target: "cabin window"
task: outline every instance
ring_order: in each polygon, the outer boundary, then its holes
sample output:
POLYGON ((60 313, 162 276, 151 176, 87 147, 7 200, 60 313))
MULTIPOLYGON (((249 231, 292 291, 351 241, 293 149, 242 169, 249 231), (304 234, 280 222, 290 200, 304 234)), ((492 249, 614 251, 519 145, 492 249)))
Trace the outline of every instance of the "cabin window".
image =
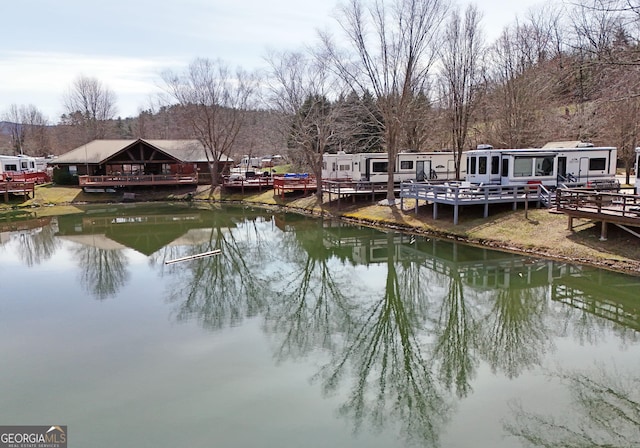
POLYGON ((590 158, 589 161, 589 170, 592 171, 602 171, 606 169, 606 158, 590 158))
POLYGON ((477 158, 475 157, 470 157, 468 160, 469 164, 468 171, 468 173, 476 175, 476 168, 477 158))
POLYGON ((4 166, 4 170, 7 171, 18 171, 18 169, 17 164, 5 164, 4 166))
POLYGON ((515 157, 514 162, 514 166, 513 177, 527 177, 532 176, 533 172, 532 168, 533 166, 533 158, 529 157, 515 157))
POLYGON ((68 168, 69 174, 74 175, 76 175, 78 170, 77 171, 77 166, 73 165, 70 165, 68 168))
POLYGON ((372 172, 387 172, 388 170, 388 162, 384 161, 386 162, 373 162, 372 165, 372 172))
POLYGON ((413 170, 413 161, 410 160, 400 161, 400 169, 403 170, 413 170))
POLYGON ((478 174, 487 174, 487 157, 485 156, 478 158, 478 174))
POLYGON ((548 176, 552 175, 553 171, 554 157, 545 157, 543 158, 536 158, 536 167, 535 176, 548 176))
POLYGON ((492 156, 491 161, 491 174, 499 174, 499 157, 497 156, 492 156))

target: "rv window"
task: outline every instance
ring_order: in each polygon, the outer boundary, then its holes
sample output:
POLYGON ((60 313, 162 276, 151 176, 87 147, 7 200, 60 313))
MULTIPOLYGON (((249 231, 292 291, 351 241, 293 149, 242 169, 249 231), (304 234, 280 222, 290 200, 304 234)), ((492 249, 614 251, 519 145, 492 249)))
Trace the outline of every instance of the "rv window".
POLYGON ((479 170, 478 174, 487 174, 487 157, 483 156, 478 158, 479 160, 478 166, 479 170))
POLYGON ((491 174, 499 174, 499 158, 498 156, 494 156, 492 157, 491 174))
POLYGON ((388 162, 384 161, 386 162, 373 162, 372 165, 372 172, 387 172, 388 170, 388 162))
POLYGON ((601 170, 605 170, 606 168, 606 158, 590 158, 589 161, 589 169, 590 171, 601 170))
POLYGON ((502 160, 502 172, 501 176, 503 177, 507 177, 508 175, 509 159, 506 158, 502 160))
POLYGON ((339 165, 339 171, 349 171, 350 169, 350 165, 346 164, 348 165, 339 165))
POLYGON ((468 170, 469 173, 472 174, 476 174, 476 157, 471 157, 468 159, 470 162, 470 166, 468 170))
POLYGON ((327 168, 327 164, 326 161, 323 161, 322 168, 324 170, 328 169, 327 168))
POLYGON ((542 158, 536 158, 536 167, 535 176, 548 176, 552 175, 553 171, 553 167, 554 159, 553 157, 546 157, 542 158))
POLYGON ((28 162, 26 161, 22 161, 21 164, 21 168, 24 169, 28 169, 28 162))
POLYGON ((17 165, 15 164, 5 164, 4 166, 4 170, 7 171, 18 171, 17 165))
POLYGON ((405 170, 412 170, 413 168, 413 161, 409 160, 407 161, 401 161, 400 168, 400 169, 405 170))
POLYGON ((514 168, 513 177, 525 177, 532 176, 533 159, 530 157, 515 157, 514 162, 514 168))

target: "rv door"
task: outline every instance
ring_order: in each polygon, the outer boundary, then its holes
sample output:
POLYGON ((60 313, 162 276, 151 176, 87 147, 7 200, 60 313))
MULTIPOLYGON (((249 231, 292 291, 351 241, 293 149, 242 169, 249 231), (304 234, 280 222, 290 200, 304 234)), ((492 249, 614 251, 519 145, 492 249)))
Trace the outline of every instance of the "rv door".
POLYGON ((557 162, 558 160, 557 175, 560 180, 561 179, 566 180, 567 174, 567 158, 568 157, 564 156, 562 157, 558 157, 557 162))
POLYGON ((421 182, 425 181, 430 177, 426 174, 431 172, 431 160, 420 160, 416 162, 416 181, 421 182))

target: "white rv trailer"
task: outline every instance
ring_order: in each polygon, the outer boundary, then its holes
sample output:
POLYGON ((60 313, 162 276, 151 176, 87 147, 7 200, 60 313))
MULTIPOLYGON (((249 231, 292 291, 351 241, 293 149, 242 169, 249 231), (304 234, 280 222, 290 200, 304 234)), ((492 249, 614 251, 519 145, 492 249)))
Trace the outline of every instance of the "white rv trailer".
POLYGON ((36 160, 35 158, 27 156, 16 156, 0 155, 0 173, 24 173, 35 172, 37 171, 36 160))
MULTIPOLYGON (((335 154, 323 154, 322 179, 335 180, 367 181, 377 183, 388 182, 388 155, 384 153, 363 153, 347 154, 342 151, 335 154)), ((402 152, 397 155, 394 176, 396 182, 412 180, 418 181, 441 180, 455 180, 454 152, 434 152, 408 153, 402 152)), ((461 175, 463 178, 466 165, 465 155, 463 152, 461 162, 461 175)))
POLYGON ((30 181, 38 183, 42 183, 49 180, 49 176, 46 171, 46 160, 23 155, 16 156, 0 155, 0 181, 16 180, 25 181, 30 181))
POLYGON ((603 180, 615 180, 617 161, 617 150, 613 147, 602 147, 582 146, 567 148, 513 149, 498 149, 488 148, 467 151, 467 171, 466 180, 473 184, 522 185, 538 183, 551 187, 556 187, 563 184, 586 184, 603 180))

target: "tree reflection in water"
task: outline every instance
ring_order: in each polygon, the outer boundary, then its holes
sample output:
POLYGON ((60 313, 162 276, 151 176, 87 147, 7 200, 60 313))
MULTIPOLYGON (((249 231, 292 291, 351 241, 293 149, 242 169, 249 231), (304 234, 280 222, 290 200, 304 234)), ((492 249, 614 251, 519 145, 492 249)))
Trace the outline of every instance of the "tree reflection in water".
POLYGON ((332 263, 330 250, 325 247, 322 229, 322 221, 317 221, 312 231, 286 232, 280 246, 280 263, 284 263, 277 272, 272 272, 266 281, 270 286, 270 303, 265 316, 265 326, 269 333, 281 335, 281 340, 275 357, 279 360, 293 359, 308 355, 312 350, 319 348, 334 350, 334 341, 350 323, 355 306, 353 298, 349 299, 345 293, 349 279, 332 263))
POLYGON ((449 280, 448 293, 442 302, 438 320, 434 330, 436 334, 436 340, 432 355, 433 359, 439 361, 439 378, 447 389, 451 389, 455 384, 455 391, 459 397, 465 397, 471 391, 470 381, 474 377, 478 362, 474 352, 477 347, 477 339, 478 323, 472 307, 468 306, 465 296, 465 291, 459 271, 453 265, 449 273, 449 280))
POLYGON ((51 258, 59 246, 59 242, 55 237, 55 228, 51 225, 46 225, 36 229, 21 232, 19 236, 20 243, 18 247, 18 253, 21 261, 28 266, 33 266, 51 258))
MULTIPOLYGON (((402 433, 411 441, 432 446, 438 445, 441 429, 448 417, 448 405, 429 369, 421 348, 423 344, 420 338, 425 316, 418 312, 417 304, 421 303, 420 297, 405 296, 408 284, 399 282, 394 255, 394 242, 391 234, 388 238, 386 287, 382 296, 359 309, 359 316, 353 319, 354 324, 347 329, 342 349, 334 352, 331 362, 322 368, 316 377, 322 381, 324 391, 328 393, 335 391, 349 369, 353 372, 354 380, 348 399, 340 408, 340 413, 353 419, 356 431, 362 427, 363 422, 369 421, 374 428, 381 428, 394 422, 402 426, 402 433)), ((408 286, 410 291, 421 291, 408 286)))
POLYGON ((510 379, 518 376, 522 371, 539 365, 543 356, 551 347, 550 329, 546 327, 546 321, 545 316, 548 311, 548 299, 545 287, 524 288, 512 286, 508 288, 498 289, 493 298, 494 304, 489 314, 485 315, 480 324, 480 345, 482 354, 487 360, 493 371, 503 371, 510 379))
POLYGON ((504 424, 506 432, 533 447, 546 447, 581 448, 590 447, 627 448, 640 446, 640 378, 637 373, 608 372, 602 365, 590 372, 584 371, 557 372, 551 376, 566 384, 572 399, 572 412, 566 412, 559 416, 544 415, 525 411, 520 403, 513 405, 513 420, 504 424))
POLYGON ((168 300, 177 304, 176 319, 180 321, 196 318, 206 329, 215 330, 236 325, 245 318, 255 316, 262 312, 266 304, 265 285, 259 277, 259 268, 262 263, 268 263, 269 251, 263 249, 267 242, 262 240, 261 233, 256 227, 256 222, 250 220, 239 223, 239 227, 249 234, 239 238, 235 231, 218 226, 211 228, 208 241, 191 247, 179 256, 192 255, 218 249, 222 250, 219 255, 191 260, 170 266, 168 272, 172 275, 173 285, 170 289, 168 300))
POLYGON ((87 292, 99 300, 103 300, 116 295, 121 287, 125 285, 129 277, 129 272, 127 271, 128 261, 127 255, 121 249, 102 249, 92 246, 79 246, 73 250, 81 270, 81 283, 87 292))

